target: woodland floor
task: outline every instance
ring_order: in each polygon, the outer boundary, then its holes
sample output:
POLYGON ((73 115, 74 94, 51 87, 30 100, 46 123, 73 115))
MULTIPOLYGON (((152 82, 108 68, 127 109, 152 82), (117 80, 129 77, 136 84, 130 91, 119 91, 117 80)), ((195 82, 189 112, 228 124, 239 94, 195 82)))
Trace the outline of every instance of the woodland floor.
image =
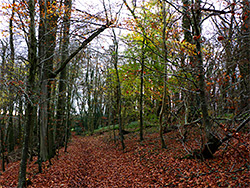
MULTIPOLYGON (((29 163, 27 176, 33 184, 28 187, 54 187, 52 188, 61 187, 126 187, 250 187, 249 155, 250 145, 249 133, 240 135, 240 138, 233 138, 226 146, 225 144, 221 147, 220 151, 215 154, 215 158, 203 161, 194 159, 187 159, 183 158, 186 154, 181 142, 178 132, 172 132, 165 134, 167 149, 161 149, 157 133, 153 132, 147 131, 144 141, 138 142, 138 133, 131 133, 125 136, 125 140, 126 148, 124 153, 120 148, 120 145, 116 144, 111 140, 108 132, 92 136, 73 136, 68 149, 68 153, 64 153, 62 148, 59 153, 59 156, 54 158, 50 167, 47 162, 43 164, 43 173, 38 174, 37 165, 34 161, 29 163)), ((7 165, 6 172, 1 172, 0 179, 0 187, 15 187, 17 184, 19 161, 7 165)), ((187 146, 191 148, 196 148, 195 139, 187 142, 187 146)))

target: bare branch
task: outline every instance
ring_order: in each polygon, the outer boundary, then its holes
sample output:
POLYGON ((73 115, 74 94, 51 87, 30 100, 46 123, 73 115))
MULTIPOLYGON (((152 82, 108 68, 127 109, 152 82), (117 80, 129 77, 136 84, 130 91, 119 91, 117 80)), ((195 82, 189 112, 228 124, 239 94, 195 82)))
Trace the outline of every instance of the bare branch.
POLYGON ((69 57, 59 64, 61 64, 61 65, 55 72, 51 73, 51 76, 49 77, 53 78, 62 71, 71 60, 72 59, 84 48, 95 38, 102 32, 109 27, 112 23, 106 23, 108 24, 104 25, 98 29, 90 36, 85 40, 82 42, 81 46, 76 49, 70 56, 69 54, 69 57))

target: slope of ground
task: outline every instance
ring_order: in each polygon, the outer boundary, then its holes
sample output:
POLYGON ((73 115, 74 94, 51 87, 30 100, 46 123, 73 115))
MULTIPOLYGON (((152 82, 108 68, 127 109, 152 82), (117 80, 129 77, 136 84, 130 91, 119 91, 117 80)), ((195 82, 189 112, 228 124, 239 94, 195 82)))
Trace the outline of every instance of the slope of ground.
MULTIPOLYGON (((185 153, 184 148, 179 140, 177 132, 172 132, 165 135, 166 139, 167 149, 161 149, 157 133, 148 133, 144 141, 138 142, 138 135, 135 133, 128 134, 125 141, 126 147, 125 151, 120 150, 120 146, 111 141, 109 133, 92 136, 73 136, 72 141, 69 146, 67 154, 60 150, 59 156, 52 160, 53 165, 49 167, 48 163, 44 163, 43 168, 43 173, 37 174, 37 164, 33 162, 29 164, 27 177, 31 180, 32 184, 28 187, 96 187, 178 187, 249 187, 249 179, 250 175, 249 170, 249 135, 241 136, 244 140, 243 144, 237 139, 233 139, 230 144, 225 145, 226 149, 221 149, 216 155, 214 159, 203 161, 192 159, 184 159, 185 153)), ((6 171, 0 177, 0 187, 16 187, 17 181, 19 162, 8 164, 6 171)))

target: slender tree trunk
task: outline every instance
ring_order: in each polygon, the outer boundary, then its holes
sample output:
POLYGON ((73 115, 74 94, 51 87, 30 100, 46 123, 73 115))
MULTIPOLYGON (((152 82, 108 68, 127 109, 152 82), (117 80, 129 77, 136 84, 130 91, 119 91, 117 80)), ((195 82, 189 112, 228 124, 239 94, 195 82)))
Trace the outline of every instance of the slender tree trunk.
POLYGON ((47 111, 48 103, 46 95, 47 91, 47 85, 48 85, 46 80, 43 80, 42 83, 41 88, 42 88, 41 92, 42 92, 41 98, 40 113, 40 117, 39 115, 40 121, 40 156, 42 160, 42 161, 46 161, 48 158, 48 148, 47 150, 48 144, 48 126, 47 128, 48 122, 48 116, 47 111))
MULTIPOLYGON (((13 7, 11 17, 9 23, 10 40, 10 49, 11 55, 10 53, 11 62, 14 66, 15 51, 14 46, 14 41, 13 36, 14 38, 13 28, 13 24, 14 14, 15 12, 13 7)), ((12 4, 15 4, 15 0, 13 0, 12 4)))
POLYGON ((91 129, 90 123, 91 123, 90 119, 91 105, 90 94, 91 96, 91 84, 89 80, 90 64, 90 59, 91 58, 87 57, 87 68, 86 73, 85 82, 87 86, 87 103, 88 107, 87 114, 87 119, 86 121, 87 125, 87 129, 89 133, 91 129))
POLYGON ((125 147, 124 140, 123 130, 122 127, 121 110, 121 86, 119 74, 118 69, 118 42, 116 38, 116 35, 114 30, 112 30, 114 35, 114 53, 113 57, 114 65, 116 73, 117 84, 116 88, 117 96, 117 107, 119 128, 119 134, 122 147, 122 148, 124 152, 125 147))
MULTIPOLYGON (((8 128, 7 133, 8 133, 7 137, 8 135, 8 152, 10 152, 14 151, 15 142, 14 141, 14 131, 13 116, 13 107, 14 109, 13 105, 14 105, 12 101, 9 107, 9 115, 8 128)), ((12 100, 11 98, 10 100, 12 100)))
MULTIPOLYGON (((37 59, 36 54, 36 44, 35 23, 35 1, 33 0, 29 0, 28 2, 29 14, 30 18, 29 31, 28 54, 29 66, 28 86, 27 84, 28 90, 28 92, 31 94, 34 88, 35 83, 35 72, 37 59)), ((26 171, 28 155, 29 144, 31 127, 34 123, 34 119, 35 115, 33 113, 34 104, 32 102, 32 98, 27 99, 28 102, 26 114, 27 116, 27 121, 24 128, 24 140, 22 150, 22 156, 20 166, 19 176, 18 183, 18 187, 21 188, 25 186, 26 175, 26 171)))
MULTIPOLYGON (((235 80, 233 75, 235 72, 236 64, 234 60, 233 61, 234 55, 234 51, 233 53, 234 46, 231 41, 233 40, 233 30, 234 32, 233 26, 235 19, 235 17, 233 13, 231 16, 229 28, 228 29, 226 33, 225 31, 225 35, 227 35, 227 39, 225 43, 224 42, 225 54, 225 63, 226 73, 225 77, 229 77, 233 79, 230 82, 230 79, 225 79, 223 84, 222 87, 222 96, 224 101, 223 108, 223 113, 230 113, 231 110, 230 110, 233 105, 234 107, 234 103, 227 99, 230 97, 231 99, 234 98, 235 94, 233 87, 230 87, 235 84, 235 80)), ((231 12, 234 12, 235 6, 231 6, 231 12)), ((218 30, 220 29, 219 27, 218 30)))
POLYGON ((191 32, 191 16, 189 8, 190 8, 190 0, 182 0, 183 8, 183 13, 184 13, 182 21, 182 26, 184 30, 184 40, 185 40, 190 43, 191 43, 192 39, 191 32))
MULTIPOLYGON (((192 44, 193 44, 191 32, 192 17, 190 11, 191 4, 190 6, 190 0, 182 0, 183 8, 183 14, 182 25, 184 32, 184 41, 189 43, 192 44)), ((191 118, 195 116, 196 112, 195 108, 197 99, 197 95, 195 95, 192 93, 182 92, 182 94, 186 100, 184 100, 185 110, 185 124, 189 122, 190 122, 191 118)), ((194 61, 194 57, 190 55, 187 59, 187 56, 186 58, 184 53, 182 53, 182 55, 181 66, 187 68, 188 70, 186 71, 188 71, 192 70, 192 68, 187 61, 190 61, 192 64, 194 61)))
POLYGON ((145 38, 144 36, 142 43, 142 49, 141 64, 141 76, 140 91, 140 141, 144 140, 143 139, 143 98, 144 82, 144 67, 145 55, 145 51, 144 47, 145 43, 145 38))
POLYGON ((167 54, 166 37, 166 6, 165 2, 161 2, 163 3, 163 44, 164 64, 164 86, 163 90, 162 104, 159 116, 159 120, 160 130, 159 128, 161 142, 161 146, 162 148, 166 148, 165 139, 164 141, 163 132, 163 117, 165 110, 165 108, 167 100, 167 84, 166 86, 167 80, 167 54))
POLYGON ((64 152, 67 152, 68 140, 69 140, 70 132, 70 125, 71 123, 70 118, 71 102, 71 97, 72 93, 71 95, 72 86, 70 86, 72 85, 68 86, 68 92, 67 101, 66 105, 67 103, 66 119, 65 135, 65 148, 64 152))
POLYGON ((40 100, 39 119, 39 130, 39 137, 40 135, 39 142, 39 146, 40 146, 39 150, 39 154, 41 161, 46 161, 48 157, 47 142, 47 118, 48 120, 47 113, 47 100, 46 96, 47 90, 46 84, 44 76, 44 63, 41 63, 44 61, 45 57, 46 50, 45 39, 46 30, 45 25, 46 25, 45 21, 46 11, 46 6, 44 1, 40 0, 39 1, 40 14, 39 33, 39 44, 38 48, 39 62, 42 66, 40 70, 41 72, 41 78, 40 76, 41 84, 41 96, 40 100))
MULTIPOLYGON (((1 167, 2 165, 2 170, 4 173, 5 169, 5 156, 4 152, 5 154, 5 150, 4 135, 4 120, 0 120, 0 133, 1 139, 0 137, 1 141, 0 139, 1 143, 1 151, 0 149, 2 161, 1 167)), ((2 117, 4 114, 1 114, 2 117)))
MULTIPOLYGON (((37 131, 38 143, 37 147, 38 157, 38 162, 37 160, 38 165, 38 169, 39 173, 42 173, 42 164, 41 151, 40 153, 41 145, 40 147, 41 142, 40 140, 41 138, 40 133, 41 135, 40 130, 40 126, 41 128, 40 122, 40 118, 38 118, 37 127, 37 131)), ((40 117, 40 114, 41 112, 38 108, 38 117, 40 117)))
POLYGON ((18 144, 21 144, 22 136, 23 136, 22 127, 23 119, 22 121, 23 117, 23 111, 22 107, 23 109, 22 100, 20 96, 19 100, 19 104, 18 117, 18 144))
MULTIPOLYGON (((13 118, 14 102, 13 104, 14 97, 14 93, 10 86, 9 90, 9 94, 10 100, 11 101, 9 105, 9 115, 8 132, 8 152, 10 152, 14 150, 14 144, 15 146, 14 139, 14 131, 13 118)), ((10 57, 9 68, 10 72, 9 74, 10 80, 12 79, 12 75, 14 71, 13 67, 14 67, 15 54, 14 45, 14 41, 13 36, 14 38, 13 28, 14 10, 14 8, 13 7, 11 17, 9 23, 10 42, 10 57)), ((15 0, 13 0, 13 5, 15 2, 15 0)))
MULTIPOLYGON (((0 153, 1 151, 2 165, 1 163, 2 169, 2 171, 5 171, 5 154, 4 156, 5 148, 5 140, 4 135, 5 125, 4 116, 5 118, 6 110, 4 106, 1 110, 4 112, 0 114, 1 119, 0 120, 0 126, 1 146, 0 153)), ((0 73, 0 78, 3 79, 5 75, 4 68, 5 70, 6 58, 7 44, 3 44, 5 43, 1 40, 2 47, 1 51, 2 50, 1 58, 2 58, 0 73)))

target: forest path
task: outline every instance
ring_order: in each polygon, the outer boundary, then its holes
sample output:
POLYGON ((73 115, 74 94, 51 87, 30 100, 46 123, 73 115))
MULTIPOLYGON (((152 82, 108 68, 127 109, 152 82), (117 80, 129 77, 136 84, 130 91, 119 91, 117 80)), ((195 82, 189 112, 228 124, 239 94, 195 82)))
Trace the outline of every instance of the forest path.
MULTIPOLYGON (((102 141, 102 137, 90 137, 78 138, 80 142, 78 148, 81 152, 81 156, 77 156, 83 160, 81 166, 84 170, 82 174, 82 178, 83 184, 87 187, 126 187, 130 186, 143 187, 146 185, 141 181, 145 180, 145 174, 141 172, 143 170, 140 164, 135 161, 127 155, 113 145, 108 144, 102 141)), ((80 152, 74 151, 71 153, 75 152, 75 157, 80 152)))
POLYGON ((151 178, 147 179, 147 177, 152 176, 144 168, 139 162, 135 160, 129 155, 118 148, 114 143, 109 141, 108 136, 99 135, 101 136, 88 136, 84 137, 78 136, 74 136, 68 148, 68 153, 60 153, 59 159, 54 161, 53 165, 48 168, 48 173, 37 174, 36 177, 32 182, 34 187, 44 187, 48 186, 53 187, 125 187, 148 187, 150 183, 154 183, 151 178))
MULTIPOLYGON (((91 136, 73 136, 68 148, 68 152, 66 154, 63 147, 59 152, 59 156, 52 159, 52 166, 47 162, 43 163, 43 172, 39 174, 35 160, 29 163, 27 171, 27 177, 31 180, 32 185, 28 187, 46 188, 57 188, 61 187, 66 188, 79 188, 91 187, 95 188, 132 187, 144 188, 151 187, 230 187, 249 187, 249 182, 250 172, 246 165, 249 164, 249 148, 245 148, 241 145, 241 153, 234 149, 239 148, 238 144, 241 144, 236 139, 231 142, 232 147, 228 147, 227 151, 221 150, 214 159, 203 162, 198 160, 188 159, 182 159, 185 153, 178 137, 178 132, 172 132, 165 135, 167 145, 167 149, 162 150, 160 146, 160 141, 157 133, 148 133, 145 141, 139 142, 137 133, 133 133, 126 135, 125 143, 126 147, 125 152, 122 151, 120 145, 115 143, 109 139, 109 133, 91 136)), ((0 174, 0 188, 5 187, 16 187, 17 183, 19 166, 19 161, 7 165, 6 172, 0 174)), ((244 137, 245 144, 250 143, 247 133, 244 137)), ((189 144, 195 143, 192 139, 189 144)), ((189 147, 196 147, 191 145, 189 147)))
MULTIPOLYGON (((27 173, 27 177, 33 184, 27 187, 36 187, 43 188, 51 187, 55 188, 60 187, 73 187, 71 188, 80 187, 82 188, 87 187, 102 187, 100 188, 109 187, 149 187, 149 185, 155 183, 152 179, 147 177, 151 176, 150 170, 145 170, 146 167, 141 165, 138 157, 133 158, 130 154, 135 152, 133 147, 130 148, 130 151, 124 152, 120 150, 118 145, 114 144, 114 142, 110 140, 108 134, 95 136, 77 136, 73 135, 70 143, 69 144, 67 153, 65 153, 63 147, 59 152, 59 156, 52 159, 52 166, 47 162, 43 163, 43 172, 38 174, 37 164, 35 164, 36 158, 33 162, 29 162, 27 173)), ((17 183, 19 166, 19 161, 17 161, 8 165, 5 172, 0 175, 0 187, 16 187, 17 183)))

